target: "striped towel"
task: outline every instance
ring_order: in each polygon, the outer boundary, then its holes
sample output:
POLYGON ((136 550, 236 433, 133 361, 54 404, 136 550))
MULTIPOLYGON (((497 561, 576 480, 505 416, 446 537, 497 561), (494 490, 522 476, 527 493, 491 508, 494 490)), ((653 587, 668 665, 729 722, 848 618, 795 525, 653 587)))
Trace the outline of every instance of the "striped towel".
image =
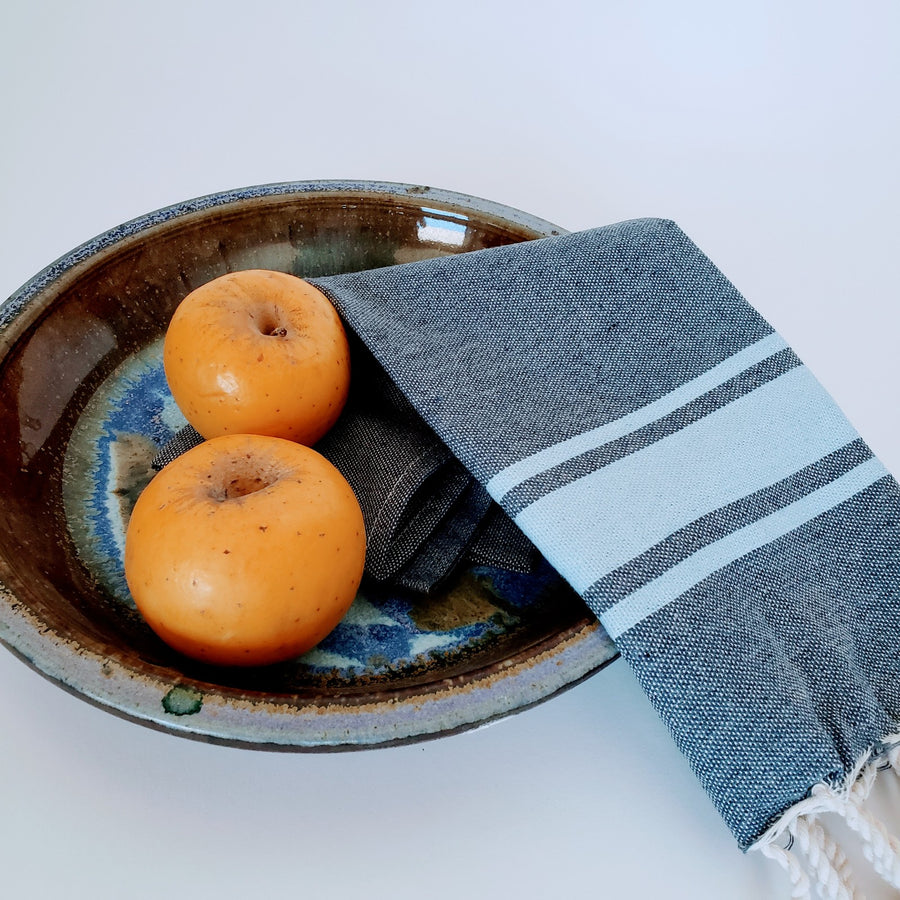
POLYGON ((742 849, 758 848, 787 866, 799 897, 811 882, 797 846, 807 847, 820 881, 845 884, 845 860, 816 817, 837 809, 859 831, 882 874, 900 887, 899 848, 867 814, 861 802, 875 768, 893 762, 900 742, 900 494, 894 481, 799 358, 673 222, 647 219, 501 248, 313 280, 329 297, 423 418, 593 610, 619 647, 742 849))

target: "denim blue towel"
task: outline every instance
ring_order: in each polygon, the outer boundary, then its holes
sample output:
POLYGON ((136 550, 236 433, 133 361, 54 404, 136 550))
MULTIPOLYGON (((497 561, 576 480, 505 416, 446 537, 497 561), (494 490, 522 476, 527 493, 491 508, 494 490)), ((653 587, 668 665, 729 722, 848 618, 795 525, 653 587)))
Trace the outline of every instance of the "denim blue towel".
POLYGON ((819 813, 838 809, 859 832, 887 878, 898 878, 896 841, 882 848, 861 823, 861 776, 893 758, 900 715, 900 497, 895 482, 795 353, 674 223, 650 218, 537 241, 315 280, 432 429, 584 599, 611 635, 741 847, 759 847, 788 867, 799 896, 809 881, 787 841, 809 848, 820 879, 844 876, 844 859, 818 824, 819 813))

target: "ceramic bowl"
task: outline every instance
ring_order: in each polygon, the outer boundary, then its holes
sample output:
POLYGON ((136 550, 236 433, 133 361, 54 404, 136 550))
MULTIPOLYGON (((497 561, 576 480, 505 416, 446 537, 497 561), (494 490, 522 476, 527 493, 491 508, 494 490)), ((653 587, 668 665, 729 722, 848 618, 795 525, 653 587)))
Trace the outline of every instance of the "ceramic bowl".
POLYGON ((344 622, 326 643, 295 661, 255 670, 214 669, 186 660, 158 641, 135 611, 122 576, 122 542, 130 507, 150 476, 152 455, 183 423, 166 387, 161 365, 161 340, 173 309, 191 288, 225 272, 252 267, 278 269, 309 277, 368 268, 547 236, 562 230, 523 212, 459 194, 411 185, 320 181, 260 186, 203 197, 146 215, 88 241, 35 276, 0 308, 0 640, 29 665, 64 688, 118 715, 186 737, 256 748, 307 750, 361 748, 420 740, 475 727, 542 701, 595 672, 616 655, 611 642, 577 597, 546 564, 527 577, 484 568, 465 569, 436 596, 426 597, 364 587, 344 622))

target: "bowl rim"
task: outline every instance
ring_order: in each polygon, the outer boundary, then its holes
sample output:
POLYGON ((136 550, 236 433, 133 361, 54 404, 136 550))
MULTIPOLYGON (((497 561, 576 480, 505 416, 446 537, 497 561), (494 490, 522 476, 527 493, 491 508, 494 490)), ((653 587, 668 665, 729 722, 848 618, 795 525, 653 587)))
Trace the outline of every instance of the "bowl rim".
POLYGON ((155 226, 192 214, 243 201, 299 194, 347 194, 396 196, 407 195, 412 199, 431 199, 438 203, 470 210, 550 236, 567 233, 565 229, 539 217, 501 203, 455 191, 401 182, 328 179, 265 183, 205 194, 191 199, 170 204, 133 218, 102 232, 71 249, 37 272, 0 304, 0 336, 32 298, 71 269, 102 251, 155 226))
MULTIPOLYGON (((301 750, 348 750, 416 742, 479 727, 542 702, 588 678, 617 657, 614 645, 597 622, 581 625, 507 661, 507 665, 495 672, 472 672, 465 686, 452 677, 417 696, 414 703, 397 703, 385 696, 349 709, 329 702, 307 704, 302 710, 274 696, 241 698, 217 696, 214 685, 189 702, 197 684, 191 678, 166 678, 141 672, 51 630, 0 580, 0 643, 40 674, 72 694, 118 716, 166 732, 207 742, 254 749, 301 750), (178 710, 165 701, 180 690, 182 705, 178 710)), ((539 237, 565 234, 566 230, 548 221, 500 203, 454 191, 400 182, 332 179, 267 183, 207 194, 146 213, 107 230, 75 247, 39 271, 0 305, 0 361, 11 348, 4 345, 11 327, 29 312, 32 302, 76 267, 154 227, 195 214, 258 199, 320 194, 394 198, 408 197, 415 205, 434 203, 438 212, 472 213, 529 230, 539 237)))

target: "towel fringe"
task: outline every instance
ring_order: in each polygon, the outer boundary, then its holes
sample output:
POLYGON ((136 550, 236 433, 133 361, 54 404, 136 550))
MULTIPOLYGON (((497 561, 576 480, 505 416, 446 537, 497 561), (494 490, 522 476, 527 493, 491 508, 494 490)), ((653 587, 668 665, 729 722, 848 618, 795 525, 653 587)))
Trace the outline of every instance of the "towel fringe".
POLYGON ((839 815, 860 840, 863 855, 880 877, 889 884, 900 889, 900 842, 864 805, 872 789, 879 771, 890 768, 900 777, 900 734, 888 737, 863 757, 839 787, 823 783, 815 786, 807 797, 788 810, 751 848, 778 862, 788 872, 792 887, 791 900, 810 900, 814 887, 818 896, 832 900, 863 900, 863 896, 853 883, 850 865, 842 849, 832 838, 818 820, 820 814, 831 813, 839 815), (798 856, 795 847, 803 853, 805 864, 798 856))
POLYGON ((810 875, 814 878, 819 896, 833 900, 863 900, 853 883, 849 863, 843 851, 814 816, 802 815, 795 819, 787 830, 789 844, 784 848, 773 842, 758 847, 765 855, 779 862, 788 872, 792 885, 791 900, 808 900, 813 897, 810 875), (806 867, 792 849, 796 846, 801 850, 806 858, 806 867))
POLYGON ((900 890, 900 841, 888 831, 884 824, 864 808, 863 803, 868 796, 874 783, 877 773, 882 766, 881 762, 872 762, 863 771, 860 778, 851 788, 846 798, 840 800, 837 810, 844 818, 847 824, 861 839, 863 854, 883 880, 900 890))

